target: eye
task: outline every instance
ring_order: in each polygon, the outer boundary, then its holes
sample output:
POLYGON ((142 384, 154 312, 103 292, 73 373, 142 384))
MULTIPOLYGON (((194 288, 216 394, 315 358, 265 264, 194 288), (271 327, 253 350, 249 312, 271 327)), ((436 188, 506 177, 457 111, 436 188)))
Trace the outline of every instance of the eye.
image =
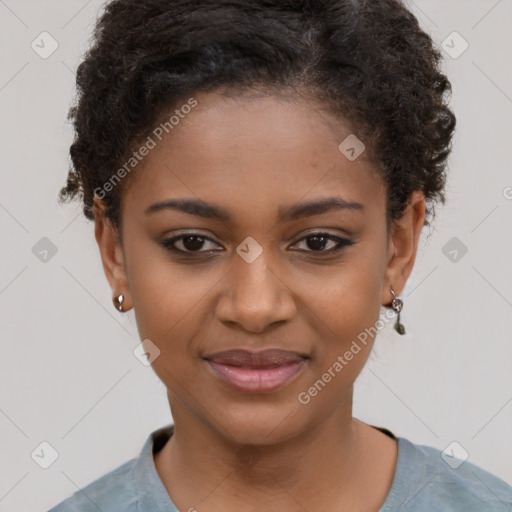
MULTIPOLYGON (((208 255, 220 250, 215 248, 220 246, 210 238, 200 234, 192 233, 185 233, 185 234, 164 240, 161 244, 166 250, 179 254, 187 254, 193 256, 197 254, 208 255), (210 243, 210 248, 203 250, 210 243)), ((295 245, 299 244, 306 240, 306 246, 310 249, 292 249, 304 252, 326 254, 331 254, 339 251, 347 246, 353 245, 355 242, 345 238, 336 236, 328 233, 319 232, 313 233, 299 240, 295 245), (332 245, 329 249, 325 250, 328 245, 332 245)))
POLYGON ((204 251, 198 250, 204 247, 204 245, 207 241, 217 246, 219 246, 214 241, 207 237, 199 234, 189 233, 165 240, 160 244, 165 247, 165 248, 176 253, 195 253, 208 254, 212 253, 216 249, 202 250, 204 251), (182 248, 176 247, 176 245, 181 245, 182 248))
POLYGON ((302 252, 322 253, 331 254, 339 251, 345 247, 355 244, 351 240, 326 233, 317 232, 319 233, 312 233, 298 241, 300 242, 307 241, 306 246, 313 250, 306 250, 302 252), (329 243, 332 244, 330 249, 324 250, 329 243))

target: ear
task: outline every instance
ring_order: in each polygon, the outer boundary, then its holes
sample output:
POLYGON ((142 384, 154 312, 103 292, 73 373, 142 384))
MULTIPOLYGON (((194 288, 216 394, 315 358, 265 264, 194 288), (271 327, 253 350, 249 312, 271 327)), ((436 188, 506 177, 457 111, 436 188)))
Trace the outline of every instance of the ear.
POLYGON ((104 272, 112 290, 113 297, 124 294, 123 307, 123 311, 127 311, 131 306, 131 299, 129 295, 129 286, 126 271, 124 254, 118 231, 111 222, 105 215, 106 206, 99 198, 94 198, 93 208, 95 219, 95 237, 98 244, 102 261, 104 272))
POLYGON ((390 230, 388 261, 382 294, 382 304, 386 305, 390 305, 393 299, 390 289, 392 288, 397 296, 402 292, 409 276, 413 268, 417 253, 418 243, 422 228, 425 224, 426 206, 425 198, 423 192, 419 191, 415 191, 411 196, 407 207, 401 218, 394 222, 390 230))

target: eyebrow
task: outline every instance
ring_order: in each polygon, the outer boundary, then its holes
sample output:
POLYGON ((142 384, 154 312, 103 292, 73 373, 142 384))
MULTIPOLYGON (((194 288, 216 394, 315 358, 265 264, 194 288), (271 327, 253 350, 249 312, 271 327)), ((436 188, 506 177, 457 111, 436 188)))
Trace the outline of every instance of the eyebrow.
MULTIPOLYGON (((306 203, 300 203, 287 208, 281 206, 278 211, 278 221, 289 221, 311 216, 327 213, 332 211, 349 210, 361 211, 365 208, 361 203, 354 201, 350 201, 337 197, 330 197, 332 198, 320 199, 306 203)), ((147 215, 170 209, 183 212, 192 215, 204 218, 228 222, 233 219, 229 211, 219 206, 194 199, 168 199, 152 204, 144 211, 147 215)))

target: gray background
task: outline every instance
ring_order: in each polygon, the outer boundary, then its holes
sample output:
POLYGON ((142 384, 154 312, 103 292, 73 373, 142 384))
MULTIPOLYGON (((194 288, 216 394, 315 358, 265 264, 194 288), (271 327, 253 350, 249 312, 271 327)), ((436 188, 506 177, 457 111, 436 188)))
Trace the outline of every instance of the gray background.
MULTIPOLYGON (((60 208, 56 201, 58 190, 65 183, 72 132, 65 118, 73 96, 75 71, 102 2, 0 0, 0 114, 1 168, 0 209, 1 242, 0 293, 1 356, 0 369, 0 512, 43 511, 138 453, 149 432, 171 421, 164 388, 150 368, 142 365, 131 352, 139 343, 133 311, 123 316, 114 310, 93 233, 93 225, 81 217, 78 203, 60 208), (58 451, 58 459, 47 469, 42 469, 30 455, 45 440, 58 451), (60 47, 45 60, 30 47, 43 30, 49 32, 60 47), (57 247, 57 252, 44 263, 31 250, 45 236, 57 247)), ((399 337, 389 324, 380 335, 372 356, 356 384, 354 416, 371 424, 383 426, 412 441, 444 449, 455 440, 468 452, 469 459, 512 484, 512 277, 512 189, 511 154, 512 70, 510 63, 512 9, 511 0, 417 0, 408 4, 439 46, 446 39, 457 50, 462 47, 449 35, 456 30, 470 45, 457 59, 445 54, 444 68, 453 84, 452 105, 459 121, 449 164, 448 205, 440 208, 429 238, 425 231, 415 268, 403 295, 404 305, 402 319, 409 334, 399 337)))

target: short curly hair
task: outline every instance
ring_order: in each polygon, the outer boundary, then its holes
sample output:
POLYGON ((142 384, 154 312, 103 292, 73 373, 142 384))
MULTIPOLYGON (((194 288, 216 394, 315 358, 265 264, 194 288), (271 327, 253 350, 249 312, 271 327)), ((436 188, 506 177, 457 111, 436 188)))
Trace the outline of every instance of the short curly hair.
MULTIPOLYGON (((307 91, 341 120, 348 122, 364 143, 387 187, 387 222, 401 218, 414 190, 423 191, 427 204, 425 225, 430 225, 436 201, 445 202, 446 165, 456 120, 447 103, 447 93, 451 93, 451 84, 440 69, 441 55, 429 35, 421 29, 415 16, 398 0, 113 0, 106 3, 95 27, 91 44, 76 72, 77 97, 67 116, 73 122, 75 138, 70 148, 72 163, 65 186, 58 193, 61 204, 78 196, 83 200, 83 214, 94 221, 93 193, 110 179, 117 168, 129 159, 138 142, 148 135, 162 116, 195 93, 224 90, 229 94, 251 89, 307 91)), ((105 195, 106 215, 116 227, 120 227, 120 200, 128 178, 105 195)))

